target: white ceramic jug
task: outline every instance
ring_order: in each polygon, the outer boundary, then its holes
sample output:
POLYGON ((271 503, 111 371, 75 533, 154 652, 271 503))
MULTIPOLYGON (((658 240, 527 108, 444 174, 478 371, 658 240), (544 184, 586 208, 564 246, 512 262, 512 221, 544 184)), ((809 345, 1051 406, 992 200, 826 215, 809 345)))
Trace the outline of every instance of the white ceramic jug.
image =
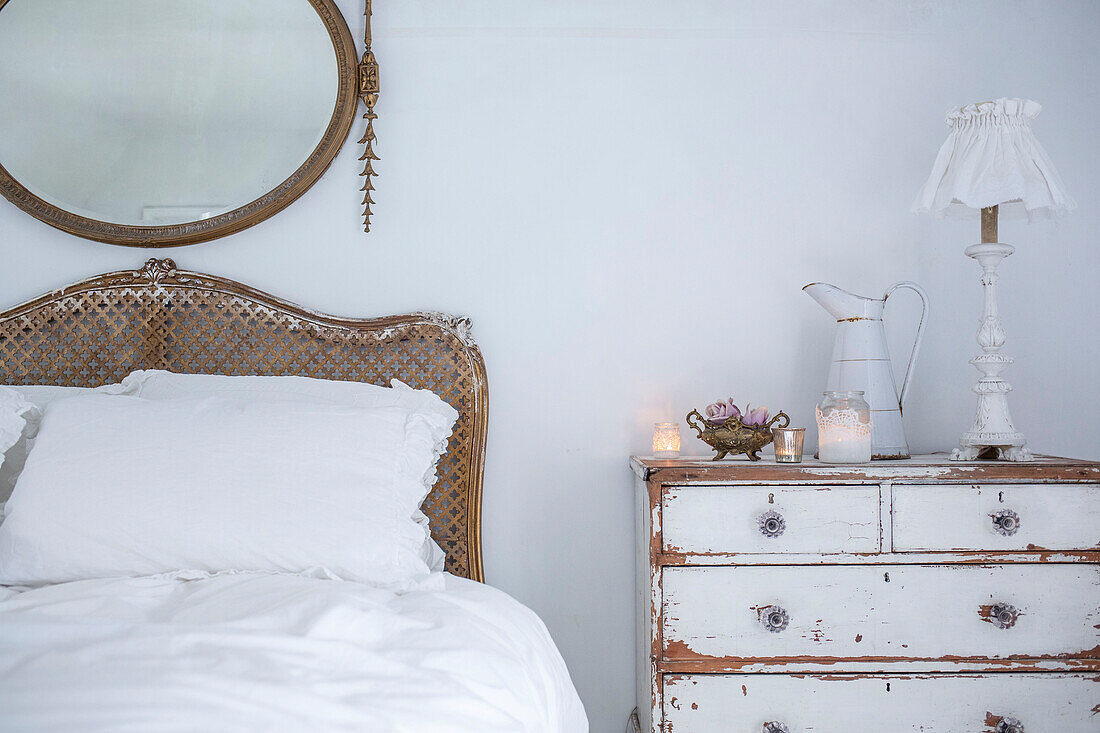
POLYGON ((902 411, 922 337, 928 306, 927 295, 919 285, 908 280, 891 285, 880 299, 855 295, 828 283, 812 283, 802 288, 837 320, 838 328, 826 389, 832 391, 863 390, 872 411, 872 459, 897 459, 910 457, 902 422, 902 411), (896 289, 906 288, 918 293, 922 302, 922 312, 900 393, 895 386, 882 316, 886 300, 896 289))

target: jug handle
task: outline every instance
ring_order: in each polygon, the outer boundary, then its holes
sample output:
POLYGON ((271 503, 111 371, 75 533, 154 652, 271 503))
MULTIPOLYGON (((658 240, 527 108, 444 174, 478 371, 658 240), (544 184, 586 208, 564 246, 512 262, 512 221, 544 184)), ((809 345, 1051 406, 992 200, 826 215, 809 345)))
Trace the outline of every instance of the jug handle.
POLYGON ((904 288, 909 289, 917 293, 922 302, 922 311, 909 360, 898 399, 899 403, 899 410, 903 409, 908 390, 913 373, 913 369, 921 344, 928 311, 928 297, 924 290, 917 284, 911 281, 900 281, 887 288, 884 297, 884 302, 896 290, 904 288))

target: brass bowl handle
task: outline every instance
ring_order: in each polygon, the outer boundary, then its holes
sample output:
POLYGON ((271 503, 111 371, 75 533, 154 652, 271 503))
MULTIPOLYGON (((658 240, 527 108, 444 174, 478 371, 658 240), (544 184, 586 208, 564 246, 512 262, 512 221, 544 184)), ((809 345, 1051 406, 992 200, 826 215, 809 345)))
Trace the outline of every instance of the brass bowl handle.
POLYGON ((697 410, 693 409, 685 418, 688 426, 696 431, 699 438, 702 439, 705 422, 703 417, 697 410), (693 417, 696 419, 696 423, 691 422, 693 417))
POLYGON ((782 515, 778 511, 770 510, 760 515, 757 519, 759 530, 765 537, 772 538, 777 537, 783 534, 785 530, 785 521, 782 515))
POLYGON ((774 427, 785 428, 790 425, 790 417, 780 410, 764 427, 769 430, 774 427), (775 424, 781 417, 784 421, 783 424, 776 426, 775 424))
POLYGON ((1018 532, 1020 525, 1020 519, 1018 514, 1010 509, 1002 509, 991 516, 994 531, 1003 536, 1012 536, 1018 532))

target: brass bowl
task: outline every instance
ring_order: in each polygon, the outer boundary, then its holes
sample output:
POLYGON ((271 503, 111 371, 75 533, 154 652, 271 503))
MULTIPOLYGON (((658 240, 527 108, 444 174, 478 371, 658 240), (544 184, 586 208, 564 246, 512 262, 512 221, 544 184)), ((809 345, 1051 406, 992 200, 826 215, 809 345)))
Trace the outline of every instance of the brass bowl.
POLYGON ((763 425, 747 425, 739 418, 732 418, 722 423, 714 423, 707 420, 696 410, 692 410, 686 417, 688 425, 696 431, 699 438, 718 453, 713 460, 719 460, 730 454, 746 453, 750 461, 760 460, 759 451, 773 441, 772 427, 785 428, 791 423, 789 418, 782 410, 763 425), (782 418, 782 424, 775 425, 782 418))

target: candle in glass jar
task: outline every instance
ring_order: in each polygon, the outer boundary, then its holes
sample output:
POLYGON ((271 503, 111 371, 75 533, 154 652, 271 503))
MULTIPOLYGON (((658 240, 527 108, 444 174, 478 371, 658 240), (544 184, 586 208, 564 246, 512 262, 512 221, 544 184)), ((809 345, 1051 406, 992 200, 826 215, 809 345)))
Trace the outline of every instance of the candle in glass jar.
POLYGON ((655 423, 654 427, 652 448, 654 457, 659 458, 675 458, 679 456, 680 450, 680 436, 678 423, 669 422, 655 423))
POLYGON ((872 454, 871 435, 871 418, 870 407, 863 398, 863 391, 841 392, 826 392, 822 403, 817 407, 816 414, 819 435, 818 456, 821 461, 828 463, 868 463, 872 454))
POLYGON ((828 463, 865 463, 871 461, 871 436, 869 431, 835 426, 821 429, 819 440, 819 457, 821 461, 828 463))

